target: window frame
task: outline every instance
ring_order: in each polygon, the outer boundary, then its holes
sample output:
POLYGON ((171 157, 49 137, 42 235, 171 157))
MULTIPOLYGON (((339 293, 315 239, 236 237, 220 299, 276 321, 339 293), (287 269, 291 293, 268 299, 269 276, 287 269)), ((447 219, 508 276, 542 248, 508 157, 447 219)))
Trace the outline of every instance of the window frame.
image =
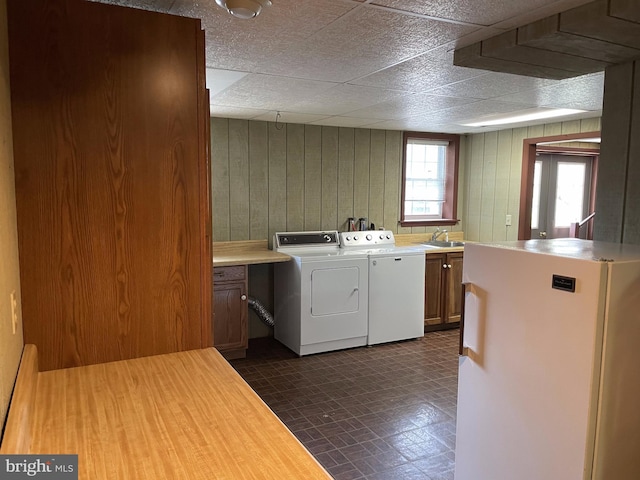
POLYGON ((419 132, 411 132, 405 131, 403 134, 403 140, 401 190, 400 221, 400 225, 404 227, 419 226, 445 226, 456 225, 460 220, 456 218, 457 214, 458 179, 459 161, 460 139, 460 135, 439 133, 419 132), (407 141, 414 138, 424 140, 445 141, 449 142, 446 152, 445 189, 444 202, 442 206, 442 218, 411 220, 405 220, 405 202, 407 151, 407 141))

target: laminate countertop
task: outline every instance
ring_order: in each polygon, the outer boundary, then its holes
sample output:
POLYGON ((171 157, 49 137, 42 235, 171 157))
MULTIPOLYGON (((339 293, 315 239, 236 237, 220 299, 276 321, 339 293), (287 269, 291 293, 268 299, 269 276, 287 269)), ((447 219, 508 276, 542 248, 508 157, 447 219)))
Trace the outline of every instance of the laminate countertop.
MULTIPOLYGON (((260 264, 284 262, 291 260, 289 255, 269 249, 267 240, 251 240, 245 241, 213 242, 213 267, 260 264)), ((415 246, 420 245, 431 238, 431 234, 395 234, 396 246, 415 246)), ((436 248, 431 247, 426 249, 426 253, 437 253, 446 252, 463 251, 464 247, 458 247, 436 248)), ((449 232, 449 240, 462 240, 463 236, 463 232, 449 232)))
MULTIPOLYGON (((215 349, 208 348, 101 364, 36 373, 35 399, 30 420, 29 452, 13 452, 5 448, 10 442, 3 442, 3 453, 56 454, 78 454, 80 480, 113 480, 182 479, 197 480, 226 479, 328 479, 332 478, 215 349)), ((8 428, 16 425, 9 421, 8 428)))
POLYGON ((246 265, 272 263, 285 262, 291 260, 291 256, 268 249, 268 244, 267 240, 250 240, 247 241, 214 242, 212 247, 213 255, 213 267, 225 266, 246 265))
MULTIPOLYGON (((396 234, 395 237, 397 246, 423 246, 423 244, 431 239, 432 233, 421 233, 419 234, 396 234)), ((463 252, 464 250, 464 246, 447 247, 435 247, 431 246, 425 248, 425 254, 434 253, 463 252)), ((449 232, 448 237, 449 241, 463 241, 464 232, 459 231, 449 232)))

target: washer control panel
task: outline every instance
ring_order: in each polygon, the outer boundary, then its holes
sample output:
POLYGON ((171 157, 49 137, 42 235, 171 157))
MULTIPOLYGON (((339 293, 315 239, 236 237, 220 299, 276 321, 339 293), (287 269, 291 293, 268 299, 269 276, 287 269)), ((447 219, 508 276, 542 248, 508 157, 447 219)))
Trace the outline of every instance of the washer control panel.
POLYGON ((339 236, 337 231, 311 231, 309 232, 277 232, 274 236, 274 242, 273 244, 275 248, 284 247, 321 247, 330 246, 339 247, 339 236))
POLYGON ((380 246, 384 245, 391 246, 395 245, 395 238, 393 232, 389 230, 373 230, 369 231, 340 232, 340 243, 342 247, 357 247, 380 246))

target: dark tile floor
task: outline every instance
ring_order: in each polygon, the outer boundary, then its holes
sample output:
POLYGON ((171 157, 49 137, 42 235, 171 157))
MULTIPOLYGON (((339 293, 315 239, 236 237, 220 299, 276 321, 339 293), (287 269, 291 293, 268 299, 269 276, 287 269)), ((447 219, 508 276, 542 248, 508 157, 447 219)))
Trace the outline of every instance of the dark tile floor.
POLYGON ((385 480, 400 479, 453 480, 457 376, 457 346, 459 330, 427 333, 423 339, 319 354, 300 358, 273 339, 257 339, 250 342, 247 358, 230 362, 239 373, 328 471, 336 480, 385 480))

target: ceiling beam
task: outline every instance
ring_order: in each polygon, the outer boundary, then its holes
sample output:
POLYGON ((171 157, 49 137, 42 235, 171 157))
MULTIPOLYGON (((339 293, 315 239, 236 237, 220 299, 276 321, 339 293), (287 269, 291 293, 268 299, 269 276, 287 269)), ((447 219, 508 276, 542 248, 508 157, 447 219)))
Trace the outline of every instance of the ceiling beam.
POLYGON ((542 78, 563 79, 600 71, 611 65, 628 62, 640 56, 640 13, 637 8, 637 2, 629 0, 598 0, 543 19, 456 50, 454 54, 454 65, 542 78))

